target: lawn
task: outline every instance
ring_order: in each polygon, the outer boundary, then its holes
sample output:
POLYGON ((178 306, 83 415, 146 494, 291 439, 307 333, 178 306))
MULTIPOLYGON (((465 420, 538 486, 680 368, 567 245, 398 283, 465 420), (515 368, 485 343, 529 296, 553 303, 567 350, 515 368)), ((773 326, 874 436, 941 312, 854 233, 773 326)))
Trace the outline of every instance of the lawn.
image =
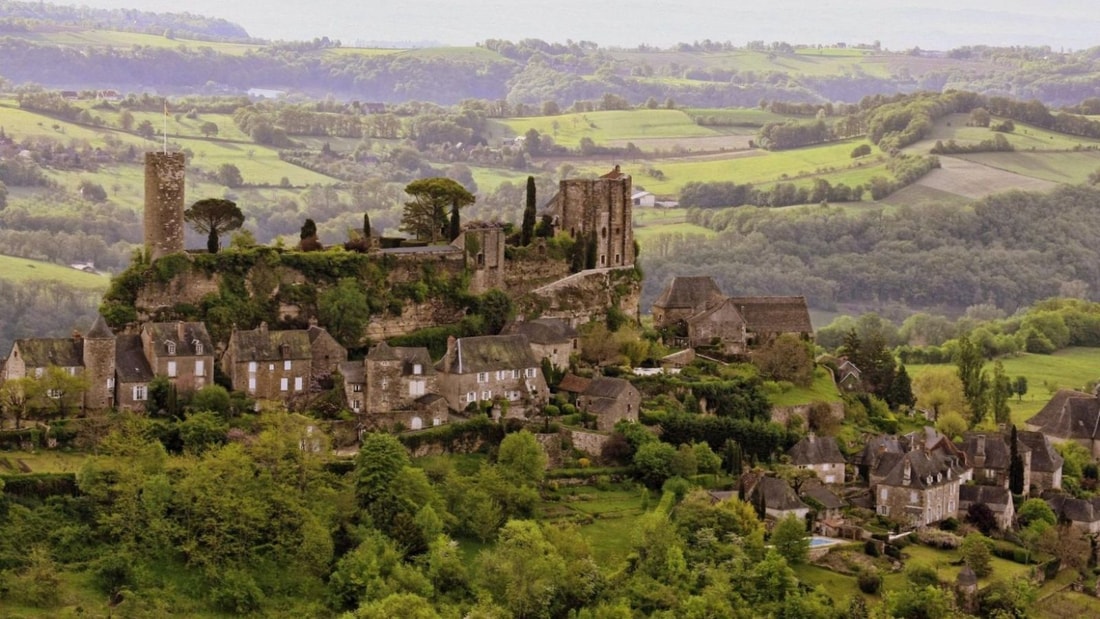
POLYGON ((756 108, 689 108, 684 111, 694 118, 703 117, 712 118, 726 125, 753 127, 761 127, 768 122, 784 122, 793 118, 762 109, 756 108))
POLYGON ((103 275, 86 273, 66 266, 22 258, 4 255, 0 255, 0 279, 16 282, 39 281, 57 281, 69 286, 89 291, 91 293, 100 293, 106 290, 109 284, 109 276, 103 275))
POLYGON ((786 391, 767 394, 769 403, 775 406, 791 406, 816 402, 838 402, 841 398, 830 372, 819 366, 815 370, 814 381, 810 386, 805 388, 796 386, 786 391))
POLYGON ((602 565, 615 565, 629 553, 634 528, 639 517, 643 514, 642 491, 630 485, 618 485, 606 490, 602 490, 589 486, 570 487, 559 490, 555 499, 543 501, 538 508, 541 518, 548 517, 550 521, 580 521, 579 530, 581 535, 589 544, 598 563, 602 565))
POLYGON ((245 183, 278 185, 283 177, 287 178, 291 185, 298 186, 317 184, 336 184, 336 179, 279 160, 278 152, 274 149, 256 144, 244 144, 196 139, 169 139, 184 149, 190 149, 194 156, 189 165, 213 171, 226 162, 237 166, 241 173, 245 183))
MULTIPOLYGON (((1055 132, 1022 123, 1016 123, 1016 131, 1001 134, 1016 148, 1017 152, 1030 151, 1064 151, 1093 146, 1100 146, 1100 140, 1092 139, 1055 132)), ((945 141, 953 139, 960 144, 975 144, 984 140, 991 140, 998 134, 987 128, 966 126, 968 114, 948 114, 937 120, 930 135, 925 139, 912 146, 908 150, 929 150, 937 140, 945 141)))
MULTIPOLYGON (((1052 394, 1060 388, 1084 389, 1086 385, 1097 378, 1097 368, 1100 364, 1100 348, 1073 347, 1061 350, 1051 355, 1044 355, 1025 353, 1000 359, 1007 375, 1011 377, 1024 376, 1028 379, 1028 393, 1019 401, 1014 398, 1010 403, 1013 422, 1019 425, 1039 411, 1049 400, 1052 394)), ((908 371, 913 378, 933 368, 954 368, 953 364, 929 364, 925 365, 906 365, 908 371)), ((992 373, 992 363, 986 363, 986 370, 992 373)))

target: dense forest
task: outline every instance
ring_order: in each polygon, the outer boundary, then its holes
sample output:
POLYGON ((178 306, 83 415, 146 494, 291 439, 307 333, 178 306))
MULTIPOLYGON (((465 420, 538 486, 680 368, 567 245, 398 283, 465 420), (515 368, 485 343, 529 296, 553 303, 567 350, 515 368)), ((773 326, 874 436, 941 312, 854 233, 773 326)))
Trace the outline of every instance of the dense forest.
POLYGON ((725 290, 745 294, 803 294, 815 308, 833 308, 837 303, 852 302, 880 306, 896 304, 919 308, 960 309, 972 304, 989 303, 1010 312, 1044 298, 1058 295, 1085 296, 1100 289, 1100 255, 1091 232, 1100 222, 1095 205, 1100 198, 1100 190, 1087 187, 1066 187, 1047 194, 1013 192, 992 196, 966 208, 927 206, 918 212, 905 206, 897 211, 850 214, 839 207, 822 206, 779 212, 753 207, 690 210, 688 220, 719 232, 716 238, 669 239, 669 243, 642 258, 648 274, 642 306, 647 306, 673 275, 713 274, 725 290))

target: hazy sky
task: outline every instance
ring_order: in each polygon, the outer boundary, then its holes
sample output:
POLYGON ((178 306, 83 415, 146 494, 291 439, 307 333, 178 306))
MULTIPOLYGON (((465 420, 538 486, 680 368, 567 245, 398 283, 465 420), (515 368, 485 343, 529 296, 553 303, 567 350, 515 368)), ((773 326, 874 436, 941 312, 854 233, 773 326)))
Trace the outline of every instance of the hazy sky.
POLYGON ((359 41, 433 41, 450 45, 468 45, 490 38, 520 39, 531 37, 552 41, 591 40, 604 46, 671 45, 677 42, 708 39, 742 44, 751 40, 782 40, 794 43, 869 42, 877 39, 890 49, 910 48, 943 49, 965 44, 1050 45, 1054 48, 1078 49, 1100 45, 1100 17, 1093 4, 1080 0, 774 0, 753 3, 735 0, 633 0, 626 2, 579 0, 288 0, 84 0, 79 4, 108 8, 138 8, 149 11, 188 12, 224 18, 242 25, 253 36, 274 39, 309 39, 324 35, 349 45, 359 41))

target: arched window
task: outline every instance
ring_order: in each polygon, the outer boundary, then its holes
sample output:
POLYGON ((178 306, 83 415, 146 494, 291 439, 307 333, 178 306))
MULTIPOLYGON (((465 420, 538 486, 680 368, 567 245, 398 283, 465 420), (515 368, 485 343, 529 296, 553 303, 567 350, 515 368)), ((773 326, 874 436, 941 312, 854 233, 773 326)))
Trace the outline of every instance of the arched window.
POLYGON ((605 227, 604 226, 601 230, 601 237, 605 239, 607 238, 607 228, 605 227))

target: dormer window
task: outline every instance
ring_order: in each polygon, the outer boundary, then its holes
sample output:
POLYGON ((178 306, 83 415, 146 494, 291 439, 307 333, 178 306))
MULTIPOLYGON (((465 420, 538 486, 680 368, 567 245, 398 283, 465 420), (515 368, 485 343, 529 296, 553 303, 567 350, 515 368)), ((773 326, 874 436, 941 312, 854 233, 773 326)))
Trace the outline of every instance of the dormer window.
POLYGON ((196 339, 197 340, 193 340, 193 344, 194 350, 196 355, 203 355, 203 343, 196 339))
POLYGON ((413 367, 413 372, 411 372, 415 375, 421 375, 423 370, 422 365, 420 364, 414 364, 413 367))
POLYGON ((176 355, 176 343, 173 341, 166 341, 165 344, 167 354, 172 355, 176 355))

